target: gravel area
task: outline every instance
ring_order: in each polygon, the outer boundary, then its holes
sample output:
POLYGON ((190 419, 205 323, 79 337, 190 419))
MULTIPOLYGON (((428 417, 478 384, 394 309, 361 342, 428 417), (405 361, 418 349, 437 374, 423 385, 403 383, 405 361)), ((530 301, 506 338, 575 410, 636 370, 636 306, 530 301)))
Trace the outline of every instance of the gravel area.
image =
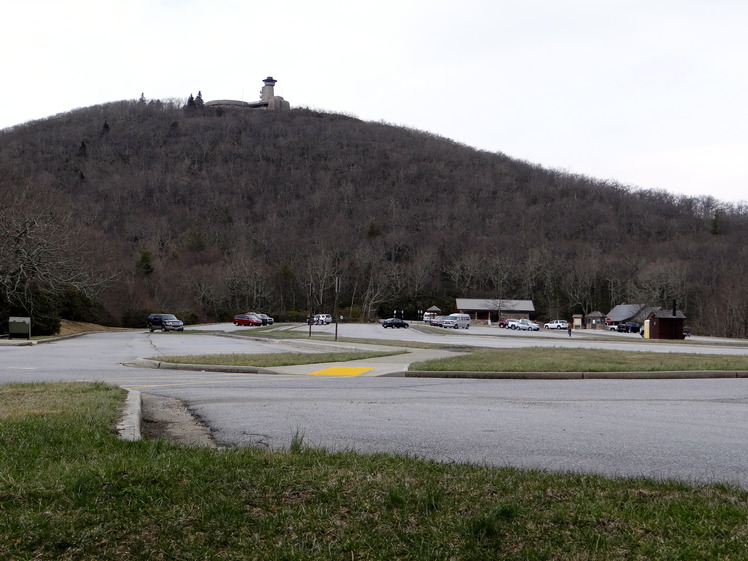
POLYGON ((187 445, 195 446, 216 447, 209 428, 195 415, 191 413, 184 403, 177 399, 147 394, 142 394, 142 413, 143 417, 142 430, 142 438, 151 439, 161 438, 187 445))

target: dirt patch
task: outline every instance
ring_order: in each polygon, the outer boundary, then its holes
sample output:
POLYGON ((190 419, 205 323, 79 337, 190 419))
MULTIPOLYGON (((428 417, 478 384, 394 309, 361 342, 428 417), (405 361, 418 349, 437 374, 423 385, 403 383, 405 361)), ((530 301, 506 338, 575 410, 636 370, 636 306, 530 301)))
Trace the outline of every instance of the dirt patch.
POLYGON ((82 333, 112 331, 121 331, 126 330, 122 328, 108 327, 90 323, 67 320, 62 319, 60 323, 60 329, 57 335, 62 336, 73 335, 82 333))
POLYGON ((142 401, 142 427, 141 431, 143 439, 164 439, 192 446, 216 447, 209 428, 197 417, 191 413, 184 403, 176 399, 142 393, 141 397, 142 401))

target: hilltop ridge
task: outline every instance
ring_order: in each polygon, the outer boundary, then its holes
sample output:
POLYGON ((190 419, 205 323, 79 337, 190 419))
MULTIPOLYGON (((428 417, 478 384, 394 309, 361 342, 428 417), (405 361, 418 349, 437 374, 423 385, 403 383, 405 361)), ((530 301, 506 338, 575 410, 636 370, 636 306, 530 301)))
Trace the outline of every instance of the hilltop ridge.
MULTIPOLYGON (((0 200, 17 219, 35 216, 64 226, 90 282, 72 285, 92 299, 80 307, 93 317, 68 317, 124 325, 138 323, 146 311, 169 310, 194 320, 225 320, 238 311, 263 310, 283 318, 301 319, 309 309, 331 311, 336 277, 341 278, 340 308, 348 319, 372 319, 396 309, 411 314, 435 304, 447 310, 457 297, 533 299, 540 317, 570 317, 571 313, 605 312, 624 301, 669 306, 671 299, 706 333, 748 337, 747 289, 734 279, 748 277, 748 255, 742 241, 748 233, 747 209, 706 198, 677 197, 661 191, 645 191, 512 159, 503 154, 480 151, 426 132, 301 108, 284 111, 237 111, 220 107, 186 108, 176 101, 142 100, 95 105, 0 132, 0 200)), ((5 311, 15 305, 6 296, 5 311)))

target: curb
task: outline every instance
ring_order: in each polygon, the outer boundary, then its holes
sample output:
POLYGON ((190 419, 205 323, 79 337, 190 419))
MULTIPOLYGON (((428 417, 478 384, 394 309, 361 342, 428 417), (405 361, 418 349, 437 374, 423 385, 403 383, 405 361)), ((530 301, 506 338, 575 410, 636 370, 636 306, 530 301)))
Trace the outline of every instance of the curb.
POLYGON ((125 406, 122 416, 117 426, 119 438, 126 441, 137 441, 141 439, 142 413, 142 400, 140 391, 128 389, 128 394, 126 399, 125 406))
POLYGON ((248 366, 209 365, 203 364, 177 363, 172 363, 143 358, 138 358, 133 364, 138 366, 157 369, 218 372, 256 374, 278 374, 277 372, 268 369, 248 366))
POLYGON ((30 340, 26 339, 17 341, 8 339, 2 339, 0 342, 0 346, 9 346, 7 347, 16 346, 32 346, 38 344, 38 340, 30 340))
POLYGON ((393 373, 382 375, 386 377, 433 378, 489 379, 572 380, 618 379, 706 379, 729 378, 748 378, 748 371, 663 371, 641 372, 477 372, 455 371, 409 371, 393 373))
POLYGON ((52 343, 63 340, 74 338, 97 332, 91 331, 83 332, 66 335, 58 335, 37 339, 10 340, 6 338, 0 339, 0 346, 30 346, 40 344, 52 343))
MULTIPOLYGON (((549 380, 553 380, 638 379, 705 379, 748 378, 748 371, 676 371, 602 372, 489 372, 467 371, 418 371, 404 370, 382 374, 376 377, 438 378, 469 379, 549 380)), ((170 363, 142 358, 138 358, 133 364, 137 366, 158 369, 236 373, 276 375, 283 374, 272 369, 253 367, 180 363, 170 363)))

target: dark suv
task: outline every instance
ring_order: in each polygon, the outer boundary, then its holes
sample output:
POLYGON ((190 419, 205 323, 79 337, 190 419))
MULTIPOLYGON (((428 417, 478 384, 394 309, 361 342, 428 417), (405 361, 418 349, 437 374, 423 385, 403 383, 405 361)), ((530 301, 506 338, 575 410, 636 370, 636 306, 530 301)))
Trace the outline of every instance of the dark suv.
POLYGON ((177 318, 172 314, 154 313, 156 314, 149 314, 147 322, 149 331, 153 332, 157 329, 164 331, 174 330, 183 331, 183 322, 177 318))
POLYGON ((639 333, 642 324, 635 322, 626 322, 618 325, 617 330, 618 332, 635 333, 639 333))

